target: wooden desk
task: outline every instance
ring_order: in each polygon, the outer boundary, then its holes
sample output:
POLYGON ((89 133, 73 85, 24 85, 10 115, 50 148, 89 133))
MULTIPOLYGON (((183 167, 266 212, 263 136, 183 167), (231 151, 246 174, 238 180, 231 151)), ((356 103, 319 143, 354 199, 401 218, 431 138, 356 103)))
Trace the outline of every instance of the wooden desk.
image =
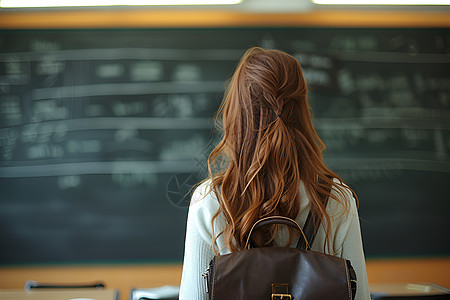
POLYGON ((408 298, 416 298, 420 299, 424 298, 437 299, 450 299, 450 290, 444 287, 440 286, 430 283, 421 284, 403 283, 387 283, 385 284, 370 284, 369 286, 371 294, 373 299, 390 299, 398 297, 402 299, 408 298))
POLYGON ((118 300, 118 294, 117 290, 86 289, 39 289, 28 291, 21 290, 17 289, 12 289, 8 290, 0 290, 0 300, 118 300))

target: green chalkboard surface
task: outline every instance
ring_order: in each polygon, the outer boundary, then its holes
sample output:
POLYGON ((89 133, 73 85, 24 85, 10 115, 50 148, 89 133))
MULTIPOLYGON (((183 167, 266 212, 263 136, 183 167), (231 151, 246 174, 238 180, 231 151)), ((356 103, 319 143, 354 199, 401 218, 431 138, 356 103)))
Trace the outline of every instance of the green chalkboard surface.
POLYGON ((324 156, 328 165, 340 174, 356 191, 360 198, 360 218, 367 257, 433 256, 450 255, 450 243, 446 233, 450 227, 448 186, 450 182, 450 31, 446 29, 352 29, 298 28, 243 28, 239 29, 61 30, 22 30, 0 31, 0 264, 85 262, 182 261, 189 187, 204 177, 206 160, 217 138, 211 118, 220 104, 226 82, 244 51, 252 46, 281 49, 295 56, 301 63, 310 88, 309 99, 314 112, 316 128, 327 146, 324 156))

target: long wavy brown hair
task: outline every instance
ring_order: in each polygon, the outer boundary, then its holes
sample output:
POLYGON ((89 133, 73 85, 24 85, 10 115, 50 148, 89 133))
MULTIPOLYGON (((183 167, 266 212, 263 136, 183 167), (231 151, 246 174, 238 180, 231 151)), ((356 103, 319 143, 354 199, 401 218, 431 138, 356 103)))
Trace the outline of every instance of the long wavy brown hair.
MULTIPOLYGON (((278 215, 295 219, 299 214, 301 200, 299 190, 302 181, 310 202, 310 208, 314 216, 322 221, 327 236, 326 243, 331 245, 330 219, 321 200, 325 197, 331 197, 342 204, 343 212, 347 211, 347 204, 345 198, 329 193, 334 178, 338 179, 334 189, 344 195, 344 186, 338 175, 333 172, 324 165, 321 154, 325 146, 314 129, 307 100, 307 86, 299 63, 294 57, 277 50, 266 50, 256 47, 250 49, 244 54, 229 83, 221 106, 217 116, 222 122, 223 138, 209 156, 208 166, 212 189, 216 194, 220 207, 212 219, 213 236, 212 245, 221 234, 231 252, 244 248, 250 230, 253 224, 262 217, 278 215), (214 220, 222 213, 227 221, 224 230, 216 235, 214 231, 214 220)), ((279 228, 275 225, 264 227, 252 235, 253 245, 258 246, 273 246, 279 228)), ((290 229, 288 243, 293 242, 294 232, 290 229)))

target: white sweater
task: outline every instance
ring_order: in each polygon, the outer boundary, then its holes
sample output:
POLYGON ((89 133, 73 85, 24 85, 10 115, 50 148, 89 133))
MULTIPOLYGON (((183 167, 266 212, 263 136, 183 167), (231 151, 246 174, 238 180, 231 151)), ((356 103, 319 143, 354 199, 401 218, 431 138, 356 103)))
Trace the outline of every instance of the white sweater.
MULTIPOLYGON (((188 215, 186 235, 184 259, 179 300, 208 300, 205 281, 201 275, 209 265, 210 260, 214 257, 214 252, 211 247, 212 233, 211 222, 213 215, 217 212, 219 205, 214 192, 210 191, 208 180, 196 189, 192 197, 188 215)), ((331 219, 331 231, 334 235, 334 248, 337 252, 336 256, 350 260, 357 276, 357 287, 356 300, 370 300, 366 269, 361 236, 359 220, 356 204, 349 190, 348 192, 349 206, 349 214, 342 216, 342 208, 336 201, 330 198, 327 205, 327 211, 331 219)), ((305 223, 309 210, 309 201, 302 183, 300 188, 301 210, 296 220, 301 226, 305 223)), ((325 231, 321 225, 318 231, 314 242, 312 246, 312 250, 331 254, 324 250, 325 231)), ((215 236, 222 231, 226 222, 224 215, 219 215, 215 222, 215 236)), ((220 254, 231 253, 225 245, 224 239, 220 235, 215 244, 216 249, 220 249, 220 254)), ((281 244, 286 241, 287 236, 281 233, 278 240, 281 244)))

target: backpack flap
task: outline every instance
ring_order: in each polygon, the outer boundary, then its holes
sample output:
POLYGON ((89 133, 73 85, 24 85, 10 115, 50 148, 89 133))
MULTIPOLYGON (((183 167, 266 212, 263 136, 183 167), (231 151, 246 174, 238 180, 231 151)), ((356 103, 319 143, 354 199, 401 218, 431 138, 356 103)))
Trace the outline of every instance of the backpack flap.
POLYGON ((254 300, 265 299, 289 299, 288 294, 292 299, 299 300, 304 299, 313 300, 318 299, 351 300, 352 296, 350 276, 346 260, 336 257, 312 251, 283 247, 268 247, 264 248, 255 248, 215 257, 214 272, 211 279, 210 299, 218 300, 241 299, 250 299, 254 300), (272 290, 274 286, 286 288, 281 292, 272 290), (281 294, 287 297, 280 298, 281 294))
POLYGON ((256 222, 250 231, 248 240, 245 249, 225 255, 216 255, 204 275, 207 280, 209 299, 220 300, 238 299, 265 300, 269 299, 322 300, 326 299, 341 300, 350 300, 354 298, 356 291, 356 276, 351 266, 350 261, 337 257, 309 250, 309 244, 302 230, 294 220, 284 217, 268 217, 256 222), (288 225, 299 230, 305 240, 306 248, 273 247, 251 248, 251 235, 253 231, 262 226, 275 223, 288 225))

